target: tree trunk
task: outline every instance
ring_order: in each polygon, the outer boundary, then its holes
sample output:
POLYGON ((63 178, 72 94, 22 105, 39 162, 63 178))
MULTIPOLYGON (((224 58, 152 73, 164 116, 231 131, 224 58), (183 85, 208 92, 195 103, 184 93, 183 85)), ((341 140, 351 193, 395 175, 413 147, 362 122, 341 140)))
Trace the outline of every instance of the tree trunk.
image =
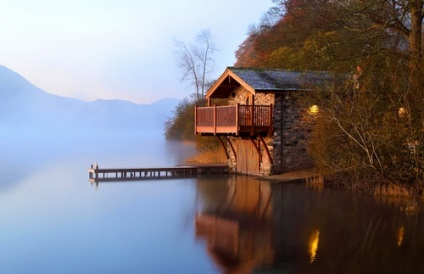
POLYGON ((409 1, 411 20, 411 29, 409 37, 409 49, 412 56, 418 58, 422 57, 422 30, 424 1, 422 0, 411 0, 409 1))
POLYGON ((410 59, 409 63, 410 67, 410 78, 409 76, 410 88, 413 90, 418 91, 420 87, 420 67, 423 60, 422 43, 422 26, 424 14, 424 0, 409 0, 408 2, 411 25, 409 36, 409 49, 410 59))

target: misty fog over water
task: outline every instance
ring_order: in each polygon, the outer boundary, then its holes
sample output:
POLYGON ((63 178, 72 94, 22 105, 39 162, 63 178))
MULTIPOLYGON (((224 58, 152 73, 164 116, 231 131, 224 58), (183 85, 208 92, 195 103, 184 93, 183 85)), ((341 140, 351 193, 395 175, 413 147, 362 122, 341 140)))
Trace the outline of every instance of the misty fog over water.
POLYGON ((129 130, 66 130, 62 131, 45 128, 41 130, 15 129, 1 129, 0 146, 2 150, 1 167, 4 175, 2 179, 6 179, 10 176, 21 176, 34 168, 75 158, 79 160, 84 168, 88 168, 95 161, 104 166, 121 167, 169 165, 174 165, 183 161, 186 156, 193 154, 193 146, 178 144, 172 142, 166 142, 162 130, 150 130, 146 131, 133 129, 129 130), (150 155, 147 162, 145 156, 150 155))
MULTIPOLYGON (((0 169, 0 262, 2 273, 140 273, 150 273, 159 263, 158 258, 173 250, 175 244, 179 245, 180 233, 192 225, 186 221, 178 219, 182 214, 188 218, 193 213, 192 204, 184 205, 194 196, 195 190, 191 180, 183 181, 179 180, 154 182, 130 183, 121 182, 108 184, 97 187, 89 183, 87 170, 94 161, 105 167, 154 167, 172 166, 182 163, 184 159, 193 153, 193 146, 185 144, 166 142, 162 132, 129 130, 113 131, 72 132, 3 132, 0 146, 2 153, 0 169), (171 227, 176 230, 165 233, 171 227)), ((180 241, 192 241, 192 235, 186 235, 187 239, 180 241)), ((173 256, 167 255, 168 261, 173 256)))
POLYGON ((402 199, 381 199, 333 189, 308 188, 301 184, 280 184, 257 180, 253 177, 241 176, 205 176, 190 178, 90 183, 87 170, 94 161, 102 167, 162 167, 178 165, 195 152, 193 145, 166 141, 162 131, 123 130, 61 131, 8 131, 3 129, 0 147, 2 152, 0 168, 0 273, 287 273, 420 273, 424 270, 421 255, 424 250, 423 211, 408 215, 400 209, 408 204, 402 199))

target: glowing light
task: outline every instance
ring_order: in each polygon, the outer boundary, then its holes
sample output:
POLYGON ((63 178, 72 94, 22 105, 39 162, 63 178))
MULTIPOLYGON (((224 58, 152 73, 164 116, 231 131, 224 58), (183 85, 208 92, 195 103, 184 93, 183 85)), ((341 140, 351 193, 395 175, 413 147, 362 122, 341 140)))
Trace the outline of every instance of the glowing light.
POLYGON ((399 108, 398 112, 398 116, 401 118, 405 118, 408 114, 406 109, 402 107, 400 108, 399 108))
POLYGON ((398 231, 397 240, 397 246, 401 246, 404 238, 404 227, 400 227, 398 231))
POLYGON ((309 249, 310 259, 310 263, 312 263, 315 261, 318 248, 320 231, 319 230, 315 230, 312 234, 309 243, 309 249))
POLYGON ((312 105, 309 109, 309 113, 312 114, 317 114, 319 111, 319 107, 316 105, 312 105))

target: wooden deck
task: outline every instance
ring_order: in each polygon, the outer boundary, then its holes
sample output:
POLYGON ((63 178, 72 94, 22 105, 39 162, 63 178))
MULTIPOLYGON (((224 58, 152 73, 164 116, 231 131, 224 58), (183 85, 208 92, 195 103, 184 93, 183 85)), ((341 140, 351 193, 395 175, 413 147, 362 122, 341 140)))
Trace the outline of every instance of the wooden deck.
POLYGON ((256 135, 271 136, 273 129, 272 117, 273 109, 273 105, 242 105, 238 104, 236 105, 205 107, 195 107, 195 134, 212 135, 219 135, 252 136, 256 135))
POLYGON ((96 163, 88 170, 90 182, 124 181, 135 180, 157 179, 176 178, 193 177, 204 174, 229 174, 229 169, 228 165, 213 164, 209 165, 195 165, 183 166, 167 167, 145 168, 100 168, 96 163))

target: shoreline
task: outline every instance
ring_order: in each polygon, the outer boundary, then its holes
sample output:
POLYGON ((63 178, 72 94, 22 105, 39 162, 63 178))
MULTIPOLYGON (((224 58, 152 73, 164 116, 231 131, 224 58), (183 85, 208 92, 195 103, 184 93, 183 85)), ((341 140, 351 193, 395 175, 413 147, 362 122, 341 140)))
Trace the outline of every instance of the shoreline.
POLYGON ((424 200, 424 195, 418 191, 414 188, 409 188, 405 186, 393 184, 394 185, 382 186, 376 187, 372 192, 366 191, 356 190, 333 182, 324 176, 317 172, 312 169, 305 170, 301 170, 288 172, 280 174, 276 174, 267 176, 258 176, 256 179, 260 181, 267 181, 275 183, 302 183, 308 186, 326 187, 349 190, 353 193, 360 193, 373 196, 393 197, 402 198, 410 200, 416 200, 414 199, 424 200))

